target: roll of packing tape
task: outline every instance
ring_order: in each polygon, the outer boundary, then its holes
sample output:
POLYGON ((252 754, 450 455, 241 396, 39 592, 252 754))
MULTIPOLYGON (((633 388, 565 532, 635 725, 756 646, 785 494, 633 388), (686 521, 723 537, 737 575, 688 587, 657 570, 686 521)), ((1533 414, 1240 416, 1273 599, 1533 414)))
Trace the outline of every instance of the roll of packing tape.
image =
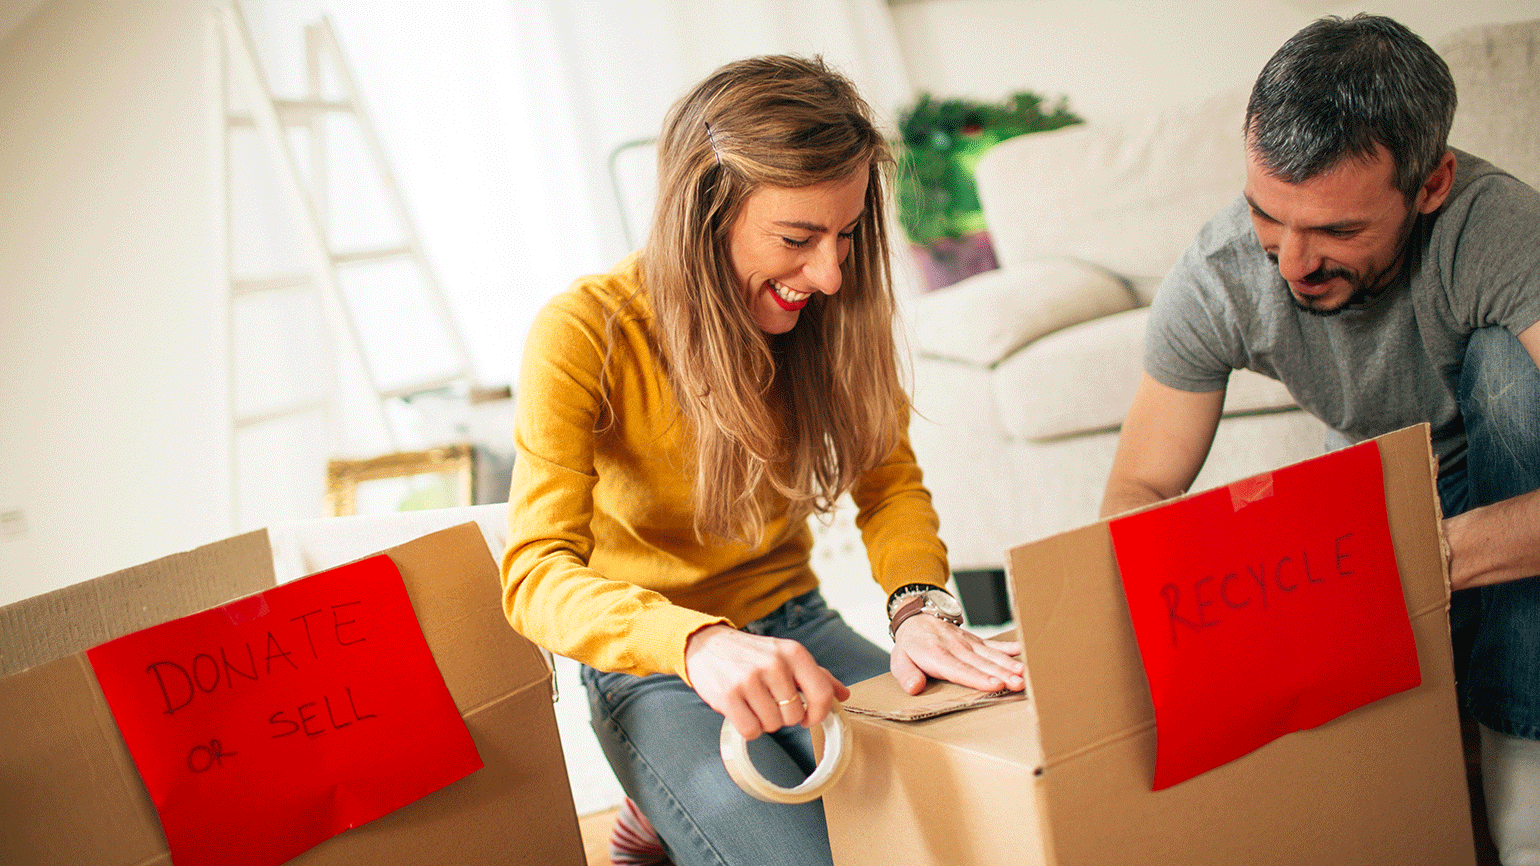
POLYGON ((852 753, 852 736, 849 727, 844 724, 841 707, 837 702, 821 724, 824 737, 823 756, 814 770, 801 784, 788 788, 777 785, 764 778, 750 760, 745 739, 724 719, 720 736, 720 752, 729 775, 743 791, 760 800, 771 803, 792 804, 806 803, 821 796, 838 781, 845 769, 852 753))

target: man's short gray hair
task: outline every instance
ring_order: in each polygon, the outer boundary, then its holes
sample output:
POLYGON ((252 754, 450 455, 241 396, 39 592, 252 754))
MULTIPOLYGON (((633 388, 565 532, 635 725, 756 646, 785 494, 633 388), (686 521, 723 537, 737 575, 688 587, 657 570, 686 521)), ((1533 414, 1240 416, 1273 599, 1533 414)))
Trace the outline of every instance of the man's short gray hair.
POLYGON ((1378 144, 1384 145, 1395 159, 1394 185, 1411 201, 1445 153, 1457 102, 1455 86, 1446 63, 1426 42, 1404 26, 1387 17, 1362 14, 1346 20, 1333 16, 1317 20, 1296 34, 1275 53, 1257 77, 1246 111, 1247 147, 1265 170, 1286 182, 1299 183, 1321 174, 1349 156, 1364 160, 1372 158, 1378 144))

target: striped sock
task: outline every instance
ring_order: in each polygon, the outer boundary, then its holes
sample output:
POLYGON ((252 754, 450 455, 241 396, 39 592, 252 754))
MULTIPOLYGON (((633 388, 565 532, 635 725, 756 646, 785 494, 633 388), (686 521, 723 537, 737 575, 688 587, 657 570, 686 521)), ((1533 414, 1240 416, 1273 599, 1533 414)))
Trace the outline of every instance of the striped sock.
POLYGON ((628 796, 618 808, 616 820, 612 829, 609 847, 610 859, 615 866, 667 866, 670 862, 654 828, 628 796))

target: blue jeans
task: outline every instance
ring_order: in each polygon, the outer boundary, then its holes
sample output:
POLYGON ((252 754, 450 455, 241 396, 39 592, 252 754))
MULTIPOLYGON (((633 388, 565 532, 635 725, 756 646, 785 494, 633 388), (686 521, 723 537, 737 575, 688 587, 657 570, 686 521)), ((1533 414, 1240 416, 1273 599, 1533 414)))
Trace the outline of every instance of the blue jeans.
MULTIPOLYGON (((1540 488, 1540 372, 1518 339, 1502 328, 1486 328, 1472 333, 1457 395, 1467 434, 1467 466, 1439 478, 1439 492, 1446 517, 1540 488)), ((1540 576, 1507 583, 1454 592, 1450 612, 1458 691, 1462 708, 1478 722, 1498 732, 1528 739, 1540 739, 1540 576)))
MULTIPOLYGON (((581 674, 589 696, 592 725, 621 786, 654 826, 677 866, 731 866, 832 863, 822 801, 793 805, 764 803, 743 792, 728 775, 718 751, 722 717, 677 676, 659 674, 642 677, 598 671, 585 666, 581 674)), ((743 628, 747 632, 795 640, 803 644, 823 667, 848 685, 889 671, 889 653, 854 632, 816 590, 786 603, 774 613, 743 628)), ((793 725, 749 743, 749 755, 765 779, 787 788, 801 783, 816 765, 810 730, 793 725)))

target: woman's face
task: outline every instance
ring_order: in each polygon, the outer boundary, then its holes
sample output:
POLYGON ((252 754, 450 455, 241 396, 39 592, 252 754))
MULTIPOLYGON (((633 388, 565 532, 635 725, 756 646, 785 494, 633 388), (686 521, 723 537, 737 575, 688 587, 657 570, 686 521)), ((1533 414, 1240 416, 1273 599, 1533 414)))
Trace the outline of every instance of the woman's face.
POLYGON ((863 166, 842 179, 800 188, 762 186, 749 195, 728 233, 728 257, 751 316, 761 330, 770 334, 786 333, 797 323, 801 311, 814 293, 835 294, 842 284, 841 264, 849 252, 855 227, 864 212, 869 170, 863 166))

